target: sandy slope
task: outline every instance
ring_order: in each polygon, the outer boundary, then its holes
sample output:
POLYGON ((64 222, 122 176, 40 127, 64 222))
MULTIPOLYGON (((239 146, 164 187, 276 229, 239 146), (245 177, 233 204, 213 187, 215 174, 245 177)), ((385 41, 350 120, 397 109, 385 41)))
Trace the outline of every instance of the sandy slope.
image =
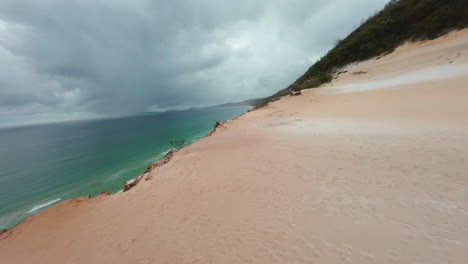
POLYGON ((151 181, 141 183, 127 193, 84 201, 66 201, 35 215, 0 237, 0 263, 347 263, 468 263, 468 63, 468 29, 434 41, 405 45, 386 57, 360 64, 344 74, 330 86, 306 91, 304 96, 285 98, 230 122, 228 126, 178 152, 169 163, 155 170, 151 181), (352 74, 360 71, 368 72, 364 74, 352 74))

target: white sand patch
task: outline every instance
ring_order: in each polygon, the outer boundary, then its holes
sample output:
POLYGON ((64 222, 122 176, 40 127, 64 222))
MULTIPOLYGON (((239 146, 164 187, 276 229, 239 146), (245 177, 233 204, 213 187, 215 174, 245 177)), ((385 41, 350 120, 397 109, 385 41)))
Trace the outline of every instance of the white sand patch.
POLYGON ((346 93, 363 91, 405 85, 421 83, 434 81, 468 76, 468 64, 462 63, 464 64, 452 64, 433 67, 406 73, 398 76, 385 79, 338 86, 330 87, 320 91, 324 93, 346 93))

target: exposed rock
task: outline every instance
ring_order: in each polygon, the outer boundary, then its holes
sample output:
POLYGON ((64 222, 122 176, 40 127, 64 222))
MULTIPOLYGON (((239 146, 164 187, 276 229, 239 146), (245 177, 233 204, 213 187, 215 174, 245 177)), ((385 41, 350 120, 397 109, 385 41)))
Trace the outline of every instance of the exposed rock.
POLYGON ((111 194, 107 191, 104 191, 99 194, 101 195, 109 195, 111 194))
POLYGON ((214 126, 213 130, 209 132, 206 136, 210 136, 215 132, 216 132, 217 129, 221 127, 227 127, 227 121, 217 121, 214 126))
POLYGON ((154 162, 148 165, 148 166, 145 172, 150 172, 156 169, 159 165, 159 161, 155 161, 157 162, 154 162))
POLYGON ((148 173, 154 170, 158 167, 165 164, 170 161, 170 160, 174 154, 174 153, 178 151, 176 149, 172 149, 165 155, 163 159, 159 160, 154 162, 149 165, 148 166, 146 171, 144 172, 147 173, 148 173))
POLYGON ((9 230, 3 229, 1 230, 0 231, 0 235, 8 231, 9 230))
POLYGON ((214 126, 214 130, 215 129, 222 126, 224 122, 222 121, 217 121, 214 126))
POLYGON ((273 98, 269 101, 271 102, 274 102, 279 100, 282 98, 280 97, 275 97, 277 98, 273 98))
POLYGON ((123 192, 125 192, 129 190, 138 184, 143 178, 147 181, 152 179, 152 175, 150 173, 158 167, 163 165, 169 162, 172 158, 174 154, 178 150, 174 149, 173 149, 166 154, 163 159, 154 162, 150 164, 144 174, 142 174, 135 178, 124 182, 124 185, 123 192))
POLYGON ((172 150, 168 152, 165 156, 163 160, 163 164, 164 164, 170 161, 172 158, 175 152, 177 152, 177 150, 176 149, 172 149, 172 150))
POLYGON ((127 181, 124 182, 124 187, 123 192, 125 192, 136 186, 142 178, 144 174, 142 174, 137 177, 131 180, 127 181))

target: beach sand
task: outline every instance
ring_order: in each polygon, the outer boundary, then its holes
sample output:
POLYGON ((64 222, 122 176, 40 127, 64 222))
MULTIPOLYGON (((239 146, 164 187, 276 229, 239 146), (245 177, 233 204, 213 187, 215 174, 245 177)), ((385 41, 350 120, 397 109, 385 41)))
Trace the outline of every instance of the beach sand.
POLYGON ((0 260, 2 264, 19 263, 319 263, 467 263, 468 257, 468 30, 462 30, 431 41, 405 44, 387 56, 354 65, 330 84, 323 87, 304 91, 302 96, 287 97, 228 122, 213 134, 175 153, 170 162, 151 171, 152 178, 121 194, 64 201, 29 218, 10 231, 0 235, 0 260))

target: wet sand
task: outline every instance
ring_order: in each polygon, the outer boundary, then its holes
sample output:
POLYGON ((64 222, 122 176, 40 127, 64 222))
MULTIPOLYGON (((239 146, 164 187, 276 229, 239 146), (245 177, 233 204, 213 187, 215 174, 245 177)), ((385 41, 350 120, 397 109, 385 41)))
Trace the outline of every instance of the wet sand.
POLYGON ((137 186, 122 194, 64 201, 35 215, 0 236, 0 263, 425 263, 466 263, 468 255, 468 29, 431 41, 407 44, 387 56, 355 65, 326 87, 304 91, 302 96, 284 98, 229 122, 211 135, 175 153, 170 162, 152 171, 150 180, 140 182, 137 186))

